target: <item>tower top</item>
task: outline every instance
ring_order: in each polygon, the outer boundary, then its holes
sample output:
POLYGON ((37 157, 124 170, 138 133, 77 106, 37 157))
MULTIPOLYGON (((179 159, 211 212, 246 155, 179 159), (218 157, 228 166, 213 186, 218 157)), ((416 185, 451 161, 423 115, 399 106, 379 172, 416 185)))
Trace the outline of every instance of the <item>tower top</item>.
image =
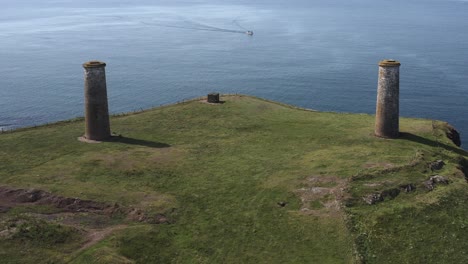
POLYGON ((106 63, 99 61, 90 61, 83 64, 84 69, 85 68, 92 68, 105 67, 106 65, 106 63))
POLYGON ((401 65, 400 62, 392 59, 386 59, 384 60, 383 60, 379 62, 379 66, 386 67, 396 67, 401 65))

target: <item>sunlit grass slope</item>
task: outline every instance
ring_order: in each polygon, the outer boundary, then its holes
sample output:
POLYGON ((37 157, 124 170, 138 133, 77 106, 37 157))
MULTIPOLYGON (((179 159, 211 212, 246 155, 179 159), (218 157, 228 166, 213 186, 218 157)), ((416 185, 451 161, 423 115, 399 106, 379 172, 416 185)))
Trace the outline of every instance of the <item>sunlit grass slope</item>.
POLYGON ((30 206, 0 213, 0 227, 20 223, 24 230, 12 236, 0 236, 0 258, 8 263, 45 263, 49 262, 98 263, 401 263, 461 263, 468 259, 467 185, 461 167, 466 153, 455 146, 444 135, 445 123, 418 119, 401 119, 402 137, 393 141, 373 137, 374 116, 358 114, 326 113, 303 110, 246 96, 225 96, 223 104, 214 105, 197 100, 111 118, 112 132, 122 136, 99 144, 85 144, 76 139, 83 134, 83 122, 78 120, 0 134, 0 185, 12 188, 37 188, 65 197, 74 197, 141 209, 149 214, 164 214, 171 222, 163 224, 149 224, 112 216, 112 222, 103 225, 124 225, 92 246, 83 249, 87 232, 74 225, 69 227, 58 220, 37 220, 35 216, 53 213, 55 209, 30 206), (417 189, 369 206, 361 197, 410 183, 417 189), (450 180, 449 185, 437 185, 433 191, 426 191, 421 183, 436 173, 450 180), (441 158, 446 164, 442 170, 433 173, 426 164, 441 158))

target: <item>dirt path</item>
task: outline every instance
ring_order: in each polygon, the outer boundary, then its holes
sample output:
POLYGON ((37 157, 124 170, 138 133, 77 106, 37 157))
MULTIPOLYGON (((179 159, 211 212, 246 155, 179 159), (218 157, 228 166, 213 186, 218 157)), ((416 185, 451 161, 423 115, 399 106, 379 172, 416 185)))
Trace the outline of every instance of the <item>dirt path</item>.
POLYGON ((107 228, 101 229, 88 229, 87 242, 84 244, 82 246, 77 252, 82 251, 96 244, 110 235, 114 232, 116 231, 125 229, 128 225, 119 225, 115 226, 112 226, 107 228))

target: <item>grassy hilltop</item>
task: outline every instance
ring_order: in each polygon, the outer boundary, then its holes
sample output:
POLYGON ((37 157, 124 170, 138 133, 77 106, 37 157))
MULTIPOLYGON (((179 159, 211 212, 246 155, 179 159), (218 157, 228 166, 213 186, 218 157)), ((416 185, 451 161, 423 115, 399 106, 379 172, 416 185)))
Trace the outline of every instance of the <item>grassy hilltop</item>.
POLYGON ((0 262, 7 263, 462 263, 468 262, 468 188, 466 180, 467 153, 454 145, 447 137, 448 124, 437 121, 402 118, 400 122, 401 138, 392 141, 373 137, 374 116, 361 114, 326 113, 303 110, 246 96, 225 96, 223 104, 215 105, 196 100, 124 116, 111 117, 111 131, 121 136, 99 144, 86 144, 76 140, 84 131, 83 120, 78 120, 0 134, 0 262))

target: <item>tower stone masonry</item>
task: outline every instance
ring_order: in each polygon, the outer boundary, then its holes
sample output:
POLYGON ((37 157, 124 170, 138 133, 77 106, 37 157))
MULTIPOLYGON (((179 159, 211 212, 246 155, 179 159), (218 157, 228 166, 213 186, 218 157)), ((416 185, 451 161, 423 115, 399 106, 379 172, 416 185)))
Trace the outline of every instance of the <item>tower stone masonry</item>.
POLYGON ((375 132, 376 136, 384 138, 397 138, 399 135, 399 74, 400 62, 393 60, 383 60, 379 62, 378 88, 377 95, 376 113, 375 132))
POLYGON ((84 138, 87 140, 102 141, 111 137, 110 127, 108 105, 107 91, 105 69, 106 64, 104 62, 96 61, 90 61, 83 64, 85 76, 84 77, 85 112, 85 133, 84 138))

